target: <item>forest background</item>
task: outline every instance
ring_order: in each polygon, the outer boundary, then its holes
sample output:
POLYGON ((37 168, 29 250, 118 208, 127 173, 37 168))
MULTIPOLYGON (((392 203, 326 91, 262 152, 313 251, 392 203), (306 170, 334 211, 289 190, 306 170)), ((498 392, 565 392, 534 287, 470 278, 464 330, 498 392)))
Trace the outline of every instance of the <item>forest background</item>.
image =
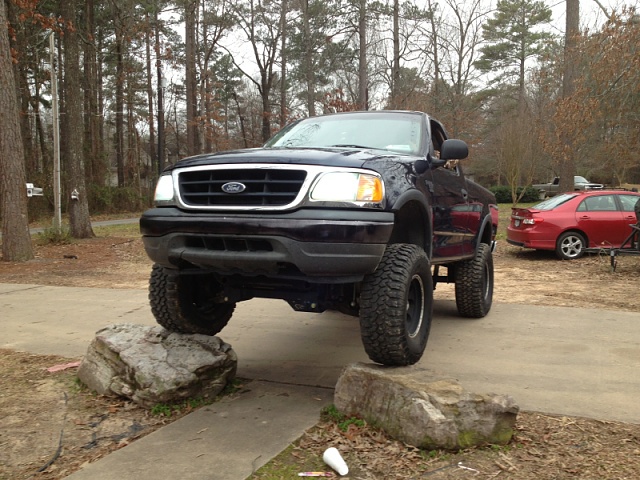
POLYGON ((52 215, 56 175, 62 178, 59 195, 74 238, 93 236, 88 214, 137 211, 149 206, 156 179, 164 167, 188 155, 259 146, 288 122, 305 116, 362 109, 408 109, 429 112, 445 124, 451 136, 465 140, 472 148, 464 169, 485 186, 508 185, 516 202, 518 188, 570 171, 611 186, 640 183, 640 160, 637 154, 640 134, 640 18, 633 3, 610 7, 593 0, 600 21, 579 16, 579 0, 567 0, 567 31, 561 32, 553 15, 564 2, 551 5, 534 0, 377 0, 51 0, 2 0, 0 15, 0 81, 0 108, 4 117, 0 132, 0 185, 4 259, 29 258, 29 252, 7 234, 23 228, 27 219, 52 215), (25 181, 42 188, 43 195, 21 203, 25 181), (580 18, 580 28, 569 31, 569 17, 580 18))

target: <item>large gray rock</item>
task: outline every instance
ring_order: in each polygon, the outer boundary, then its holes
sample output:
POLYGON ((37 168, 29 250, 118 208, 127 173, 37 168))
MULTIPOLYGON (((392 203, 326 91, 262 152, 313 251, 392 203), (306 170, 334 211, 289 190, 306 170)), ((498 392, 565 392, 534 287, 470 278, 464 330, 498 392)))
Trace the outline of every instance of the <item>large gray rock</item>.
POLYGON ((441 448, 454 450, 488 444, 507 444, 511 438, 519 408, 511 397, 504 395, 472 393, 464 390, 457 381, 437 376, 432 372, 417 366, 396 368, 357 363, 346 366, 337 382, 334 398, 335 408, 348 416, 357 416, 381 428, 391 436, 408 444, 427 449, 441 448))
POLYGON ((78 378, 91 389, 100 394, 123 396, 147 408, 160 403, 174 403, 187 398, 214 398, 235 376, 237 365, 237 357, 231 346, 214 336, 178 334, 169 332, 162 328, 127 324, 108 326, 97 332, 78 370, 78 378))

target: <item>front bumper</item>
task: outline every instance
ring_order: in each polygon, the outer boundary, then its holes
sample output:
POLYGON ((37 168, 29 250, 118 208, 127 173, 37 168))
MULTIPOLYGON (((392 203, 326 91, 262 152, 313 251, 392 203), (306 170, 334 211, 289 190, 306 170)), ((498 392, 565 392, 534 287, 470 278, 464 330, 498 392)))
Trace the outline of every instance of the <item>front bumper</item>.
POLYGON ((394 215, 390 212, 369 211, 304 209, 282 214, 249 213, 243 214, 221 214, 185 212, 173 207, 151 209, 143 213, 139 223, 147 255, 155 262, 170 268, 200 268, 223 275, 265 275, 273 277, 309 277, 315 281, 354 281, 375 270, 383 254, 393 229, 394 215))

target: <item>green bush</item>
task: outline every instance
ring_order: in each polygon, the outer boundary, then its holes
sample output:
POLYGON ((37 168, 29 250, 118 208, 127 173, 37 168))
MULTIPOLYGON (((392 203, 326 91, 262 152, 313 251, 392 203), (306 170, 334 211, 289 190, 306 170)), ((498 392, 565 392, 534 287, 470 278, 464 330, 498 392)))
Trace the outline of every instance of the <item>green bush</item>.
POLYGON ((497 203, 511 203, 512 201, 511 194, 511 190, 508 186, 504 186, 493 186, 488 189, 493 192, 496 197, 497 203))
POLYGON ((42 245, 54 244, 58 245, 71 243, 71 237, 70 232, 68 228, 62 227, 57 230, 53 227, 49 227, 44 229, 43 231, 37 234, 37 238, 36 240, 37 244, 42 245))
MULTIPOLYGON (((496 197, 497 203, 513 203, 511 188, 509 186, 500 185, 500 186, 489 187, 496 197)), ((536 202, 540 199, 539 191, 530 186, 526 187, 517 187, 517 194, 520 195, 524 188, 524 194, 519 201, 525 203, 536 202)))

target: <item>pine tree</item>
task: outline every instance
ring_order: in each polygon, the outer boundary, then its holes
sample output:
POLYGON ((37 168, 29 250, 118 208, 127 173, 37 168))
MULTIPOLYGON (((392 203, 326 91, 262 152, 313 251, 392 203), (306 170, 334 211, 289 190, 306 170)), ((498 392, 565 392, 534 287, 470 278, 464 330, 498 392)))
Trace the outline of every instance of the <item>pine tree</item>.
POLYGON ((527 60, 538 57, 544 53, 546 45, 553 37, 549 32, 541 31, 539 27, 550 23, 552 16, 552 11, 542 1, 522 0, 499 0, 494 16, 483 25, 483 37, 488 44, 481 49, 482 56, 475 64, 482 72, 495 74, 493 82, 500 84, 517 85, 519 98, 523 98, 525 83, 525 66, 527 60))

